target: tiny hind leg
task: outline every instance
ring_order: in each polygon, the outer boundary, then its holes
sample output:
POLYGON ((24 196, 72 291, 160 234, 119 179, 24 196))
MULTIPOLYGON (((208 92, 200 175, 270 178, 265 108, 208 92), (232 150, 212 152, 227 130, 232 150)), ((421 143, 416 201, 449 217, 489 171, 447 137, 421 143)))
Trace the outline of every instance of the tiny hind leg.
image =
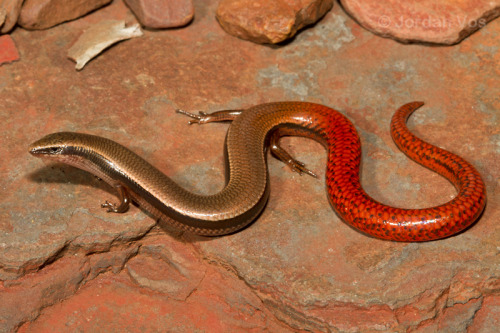
POLYGON ((299 161, 294 158, 284 149, 280 146, 279 141, 282 136, 279 129, 273 132, 270 137, 270 142, 269 147, 271 152, 273 156, 284 163, 289 166, 292 171, 299 173, 300 176, 304 173, 312 176, 317 178, 317 175, 313 172, 305 167, 305 164, 299 161))
POLYGON ((202 111, 199 111, 199 114, 196 114, 179 109, 177 109, 176 112, 187 116, 193 119, 189 121, 190 125, 195 123, 200 124, 204 124, 212 122, 217 122, 232 121, 240 115, 244 110, 224 110, 218 111, 208 114, 202 111))

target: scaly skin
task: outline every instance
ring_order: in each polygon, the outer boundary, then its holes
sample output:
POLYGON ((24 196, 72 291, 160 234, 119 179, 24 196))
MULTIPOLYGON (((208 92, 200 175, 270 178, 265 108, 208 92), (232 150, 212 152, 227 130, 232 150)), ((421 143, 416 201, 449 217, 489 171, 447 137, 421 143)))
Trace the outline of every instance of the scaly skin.
POLYGON ((426 241, 447 237, 459 232, 471 225, 479 216, 485 207, 486 195, 484 183, 475 168, 458 156, 422 141, 409 132, 405 124, 407 117, 424 103, 415 102, 404 105, 394 115, 391 125, 391 133, 398 147, 412 159, 447 178, 455 185, 459 192, 454 199, 442 205, 424 209, 406 209, 390 207, 374 200, 361 188, 359 176, 361 149, 359 137, 352 123, 339 112, 322 105, 302 102, 279 102, 258 105, 245 110, 230 110, 198 115, 180 111, 193 119, 190 123, 207 123, 217 121, 232 121, 226 140, 228 171, 227 183, 222 191, 213 195, 203 196, 186 191, 150 164, 126 148, 108 139, 80 133, 57 133, 49 135, 31 145, 30 152, 35 156, 51 158, 90 171, 116 188, 122 201, 120 205, 106 203, 102 206, 113 212, 122 212, 126 210, 130 198, 161 219, 175 226, 197 234, 214 236, 235 232, 253 221, 264 207, 269 195, 266 154, 268 147, 280 159, 289 164, 292 170, 314 175, 279 146, 279 138, 284 135, 296 135, 312 138, 322 143, 328 150, 326 181, 331 204, 344 221, 363 232, 379 238, 397 241, 426 241))

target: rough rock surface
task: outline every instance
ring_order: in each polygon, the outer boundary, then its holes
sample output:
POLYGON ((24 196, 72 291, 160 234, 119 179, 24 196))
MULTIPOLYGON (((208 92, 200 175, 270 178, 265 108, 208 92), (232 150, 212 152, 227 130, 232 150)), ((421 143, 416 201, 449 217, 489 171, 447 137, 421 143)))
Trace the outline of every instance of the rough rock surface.
POLYGON ((221 0, 216 13, 219 22, 223 29, 230 34, 240 38, 258 43, 269 43, 276 44, 292 37, 301 29, 316 22, 328 12, 333 7, 333 0, 278 0, 274 1, 260 0, 221 0))
POLYGON ((5 8, 0 8, 0 28, 2 27, 5 22, 7 14, 7 12, 5 8))
POLYGON ((10 63, 19 59, 19 54, 13 40, 12 39, 10 35, 2 35, 4 36, 0 36, 0 65, 4 64, 5 63, 10 63))
POLYGON ((73 20, 107 4, 108 4, 113 0, 74 0, 70 1, 64 0, 25 0, 19 18, 18 24, 24 28, 29 29, 47 29, 63 22, 73 20))
POLYGON ((125 0, 126 3, 131 9, 141 24, 146 27, 158 29, 184 26, 192 20, 194 15, 194 8, 192 0, 125 0))
POLYGON ((0 0, 0 33, 7 33, 16 25, 22 5, 24 0, 0 0), (1 19, 3 16, 3 20, 1 19))
POLYGON ((499 54, 500 20, 494 21, 459 44, 444 48, 399 44, 366 31, 336 6, 316 26, 297 35, 293 42, 279 47, 265 47, 229 36, 218 26, 214 16, 218 0, 195 1, 197 18, 188 29, 146 32, 143 37, 113 46, 83 71, 77 73, 65 54, 84 29, 104 19, 133 20, 129 9, 120 1, 75 21, 43 31, 32 32, 17 28, 12 34, 24 60, 0 67, 0 157, 0 330, 25 332, 96 331, 127 332, 133 325, 146 332, 166 331, 245 332, 498 332, 500 289, 498 246, 500 242, 500 168, 498 115, 500 90, 499 54), (415 244, 387 242, 367 237, 341 222, 331 208, 325 194, 325 152, 322 146, 308 139, 285 138, 282 146, 320 175, 318 179, 297 175, 273 158, 269 157, 270 200, 262 215, 252 225, 236 234, 218 238, 195 237, 155 225, 155 220, 134 206, 125 214, 108 214, 99 207, 104 200, 116 200, 114 190, 87 173, 69 167, 47 166, 27 153, 28 144, 48 133, 65 130, 86 132, 108 137, 133 149, 188 189, 200 193, 215 193, 224 186, 223 144, 228 124, 187 125, 187 119, 175 113, 176 107, 192 111, 240 108, 277 100, 304 100, 322 103, 339 109, 356 124, 363 146, 362 183, 370 195, 387 204, 406 207, 422 207, 444 203, 456 193, 445 179, 407 159, 395 146, 389 134, 390 118, 397 107, 412 100, 423 100, 427 104, 409 119, 409 126, 418 136, 463 156, 479 170, 487 184, 488 204, 482 218, 467 231, 444 240, 415 244))
POLYGON ((500 15, 500 0, 471 0, 457 1, 453 0, 439 1, 430 0, 401 2, 397 0, 374 1, 370 0, 341 0, 343 7, 351 15, 365 28, 379 35, 392 38, 404 42, 421 42, 451 45, 457 43, 484 26, 489 22, 500 15))

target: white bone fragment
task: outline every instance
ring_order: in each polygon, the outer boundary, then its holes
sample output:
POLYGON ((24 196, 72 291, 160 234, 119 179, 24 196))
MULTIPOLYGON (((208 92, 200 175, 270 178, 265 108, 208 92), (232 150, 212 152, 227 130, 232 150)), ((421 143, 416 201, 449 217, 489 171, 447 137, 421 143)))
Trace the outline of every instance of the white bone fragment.
POLYGON ((91 27, 84 32, 73 46, 68 50, 68 57, 76 62, 76 69, 81 70, 86 64, 89 61, 111 45, 126 39, 142 36, 143 34, 138 23, 129 27, 125 27, 125 22, 116 20, 105 20, 91 27))

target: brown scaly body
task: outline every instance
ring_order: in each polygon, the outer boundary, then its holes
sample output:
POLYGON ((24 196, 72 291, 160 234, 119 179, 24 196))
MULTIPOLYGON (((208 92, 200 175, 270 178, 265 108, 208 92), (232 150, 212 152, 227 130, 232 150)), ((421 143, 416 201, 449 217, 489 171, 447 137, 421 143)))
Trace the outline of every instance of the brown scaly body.
POLYGON ((118 206, 106 202, 103 206, 114 212, 125 211, 131 198, 158 217, 188 231, 204 235, 221 235, 237 231, 253 221, 265 205, 269 194, 266 155, 268 147, 279 158, 290 165, 293 170, 313 174, 279 147, 279 138, 284 135, 298 135, 312 138, 322 143, 328 150, 326 179, 330 201, 337 212, 347 223, 360 230, 375 237, 399 241, 426 241, 450 236, 466 228, 476 220, 484 208, 486 200, 485 186, 478 172, 468 163, 458 156, 424 142, 409 132, 405 124, 407 117, 423 103, 416 102, 405 105, 396 112, 391 123, 391 133, 398 147, 414 160, 449 179, 460 191, 454 199, 442 205, 424 209, 400 209, 381 204, 370 197, 361 187, 359 180, 361 149, 359 138, 352 123, 339 112, 322 105, 302 102, 281 102, 258 105, 244 111, 238 110, 220 111, 209 115, 203 114, 199 116, 180 111, 194 119, 191 123, 203 123, 228 120, 233 121, 228 131, 226 142, 228 175, 226 187, 217 194, 205 196, 186 191, 150 164, 126 148, 110 140, 86 134, 72 133, 57 133, 49 135, 31 145, 30 152, 37 156, 51 157, 91 172, 118 189, 122 203, 118 206))

